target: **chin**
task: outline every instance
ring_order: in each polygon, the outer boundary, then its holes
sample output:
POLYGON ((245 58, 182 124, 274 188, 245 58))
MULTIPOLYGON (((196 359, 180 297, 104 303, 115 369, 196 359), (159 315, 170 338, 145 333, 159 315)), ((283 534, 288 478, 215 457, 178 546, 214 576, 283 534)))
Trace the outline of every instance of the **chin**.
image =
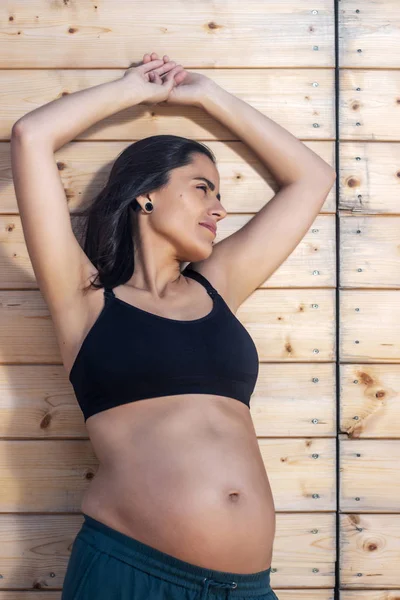
POLYGON ((212 253, 213 248, 211 244, 206 247, 202 246, 201 251, 198 247, 195 251, 193 248, 187 250, 185 254, 186 258, 185 260, 189 262, 199 262, 204 260, 208 258, 212 253))

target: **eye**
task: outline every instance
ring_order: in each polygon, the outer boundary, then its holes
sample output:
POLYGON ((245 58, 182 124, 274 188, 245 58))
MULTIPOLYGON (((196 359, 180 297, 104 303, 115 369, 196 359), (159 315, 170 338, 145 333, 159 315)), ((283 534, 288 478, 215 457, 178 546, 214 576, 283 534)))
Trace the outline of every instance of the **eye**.
POLYGON ((202 189, 206 192, 204 193, 207 193, 207 187, 205 186, 197 186, 197 189, 202 189))

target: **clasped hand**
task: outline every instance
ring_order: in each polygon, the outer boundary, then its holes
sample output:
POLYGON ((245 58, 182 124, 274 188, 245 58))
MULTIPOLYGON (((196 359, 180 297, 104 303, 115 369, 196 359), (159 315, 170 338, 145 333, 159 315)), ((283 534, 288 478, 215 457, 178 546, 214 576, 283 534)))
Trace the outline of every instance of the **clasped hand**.
POLYGON ((137 97, 137 93, 141 99, 140 103, 152 105, 162 102, 166 104, 201 106, 201 102, 207 91, 213 83, 211 79, 204 75, 187 71, 181 65, 169 60, 168 56, 164 55, 163 59, 158 59, 156 52, 144 55, 142 64, 136 67, 130 67, 121 78, 131 87, 137 97))

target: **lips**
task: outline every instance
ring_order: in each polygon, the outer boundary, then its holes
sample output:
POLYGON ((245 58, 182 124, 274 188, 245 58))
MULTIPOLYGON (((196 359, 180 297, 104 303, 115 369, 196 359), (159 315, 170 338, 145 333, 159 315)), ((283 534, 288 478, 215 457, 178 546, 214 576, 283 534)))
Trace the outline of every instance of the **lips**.
POLYGON ((205 227, 211 231, 214 235, 216 235, 216 231, 215 227, 214 227, 210 224, 205 223, 201 223, 199 224, 203 226, 204 227, 205 227))

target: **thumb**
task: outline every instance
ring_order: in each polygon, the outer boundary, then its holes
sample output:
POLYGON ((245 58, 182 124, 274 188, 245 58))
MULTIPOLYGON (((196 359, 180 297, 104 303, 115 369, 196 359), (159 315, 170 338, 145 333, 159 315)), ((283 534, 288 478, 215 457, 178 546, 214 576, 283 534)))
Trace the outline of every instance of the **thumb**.
POLYGON ((169 89, 172 89, 176 83, 174 78, 175 72, 176 71, 172 70, 166 76, 164 80, 163 85, 169 89))
POLYGON ((175 80, 175 76, 181 74, 179 73, 184 72, 184 69, 182 65, 178 65, 172 69, 166 76, 164 80, 165 85, 170 89, 171 89, 175 86, 179 85, 179 83, 175 80))

